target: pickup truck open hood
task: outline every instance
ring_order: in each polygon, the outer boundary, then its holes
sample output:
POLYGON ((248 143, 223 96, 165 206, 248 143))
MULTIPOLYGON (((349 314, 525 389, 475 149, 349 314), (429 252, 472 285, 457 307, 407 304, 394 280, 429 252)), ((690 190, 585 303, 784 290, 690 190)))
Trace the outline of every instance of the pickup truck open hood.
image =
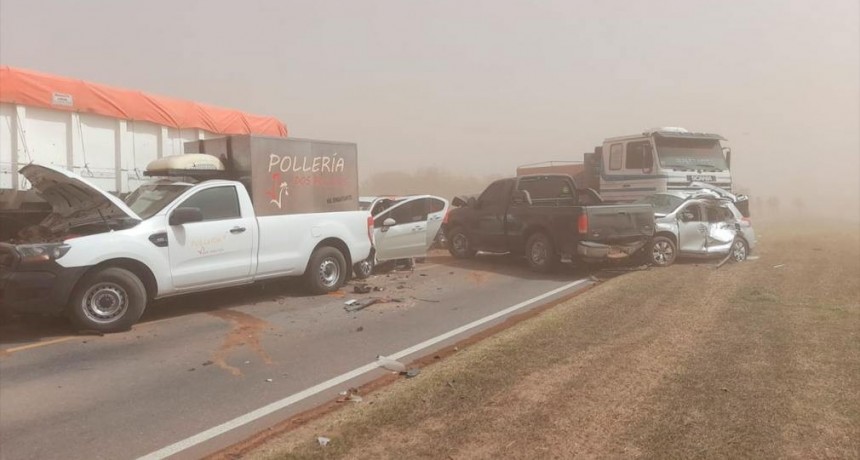
POLYGON ((140 221, 140 217, 118 198, 103 190, 74 173, 61 169, 43 165, 30 164, 21 168, 20 172, 32 185, 35 190, 51 205, 53 213, 45 221, 53 226, 61 223, 67 227, 117 219, 132 219, 140 221))

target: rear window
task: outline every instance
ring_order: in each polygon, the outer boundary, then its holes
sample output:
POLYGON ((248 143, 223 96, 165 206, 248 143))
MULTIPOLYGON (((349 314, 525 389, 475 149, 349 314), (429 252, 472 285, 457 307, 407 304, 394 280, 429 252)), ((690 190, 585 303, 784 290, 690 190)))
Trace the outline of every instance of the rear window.
POLYGON ((532 200, 553 199, 572 199, 574 195, 569 178, 558 176, 543 176, 541 177, 527 177, 520 180, 518 186, 518 190, 524 191, 528 192, 532 200))

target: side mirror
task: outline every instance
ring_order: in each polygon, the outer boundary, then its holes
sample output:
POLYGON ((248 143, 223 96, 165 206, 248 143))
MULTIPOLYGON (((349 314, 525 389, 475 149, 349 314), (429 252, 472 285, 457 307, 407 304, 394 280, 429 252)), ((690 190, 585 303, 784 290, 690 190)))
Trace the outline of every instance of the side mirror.
POLYGON ((730 170, 731 166, 731 159, 732 153, 731 148, 727 147, 723 148, 723 149, 725 153, 726 164, 729 168, 730 170))
POLYGON ((687 222, 692 221, 694 217, 693 213, 689 212, 690 211, 684 211, 686 212, 682 212, 678 219, 683 222, 687 222))
POLYGON ((531 205, 532 203, 530 197, 526 191, 520 190, 515 190, 512 194, 511 200, 513 204, 524 205, 531 205))
POLYGON ((169 225, 174 226, 183 225, 183 224, 199 222, 203 221, 203 216, 201 210, 198 208, 181 207, 173 211, 169 218, 169 225))
POLYGON ((473 197, 470 197, 467 202, 468 206, 471 207, 476 208, 476 209, 480 208, 479 203, 477 199, 473 197))
POLYGON ((393 226, 397 224, 396 220, 390 217, 387 217, 383 222, 383 226, 385 227, 389 227, 393 226))

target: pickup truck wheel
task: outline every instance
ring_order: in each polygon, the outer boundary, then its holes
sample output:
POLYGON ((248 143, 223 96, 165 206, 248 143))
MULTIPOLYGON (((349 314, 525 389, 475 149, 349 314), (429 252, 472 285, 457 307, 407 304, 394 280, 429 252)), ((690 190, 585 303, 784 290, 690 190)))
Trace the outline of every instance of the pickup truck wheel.
POLYGON ((649 252, 651 260, 650 260, 655 266, 662 267, 666 267, 673 264, 677 256, 677 248, 673 240, 664 236, 657 236, 652 239, 649 252))
POLYGON ((556 269, 560 261, 560 259, 550 238, 542 233, 535 233, 528 238, 525 249, 525 254, 530 267, 534 270, 540 272, 550 272, 556 269))
POLYGON ((306 279, 307 285, 310 291, 315 294, 323 294, 335 291, 341 287, 346 280, 347 273, 345 257, 338 249, 331 247, 321 247, 314 252, 311 257, 306 275, 306 279))
POLYGON ((448 236, 448 249, 452 256, 459 259, 465 259, 474 257, 477 252, 472 246, 468 236, 462 228, 459 227, 452 229, 448 236))
POLYGON ((68 309, 69 316, 75 326, 81 329, 103 332, 117 332, 129 330, 132 325, 136 323, 144 311, 147 301, 147 295, 145 287, 139 278, 131 272, 120 268, 110 267, 86 276, 78 285, 73 294, 68 309))
POLYGON ((354 274, 357 279, 366 279, 371 276, 375 267, 374 258, 372 255, 366 259, 359 262, 354 265, 353 270, 354 274))

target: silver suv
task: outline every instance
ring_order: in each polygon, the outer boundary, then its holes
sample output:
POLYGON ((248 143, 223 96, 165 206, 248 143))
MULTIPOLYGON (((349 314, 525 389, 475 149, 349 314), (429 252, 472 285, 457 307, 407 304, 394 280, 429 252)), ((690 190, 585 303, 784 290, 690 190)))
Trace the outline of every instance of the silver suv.
POLYGON ((657 228, 648 252, 651 261, 654 265, 663 267, 671 265, 679 257, 695 257, 704 258, 730 255, 736 261, 744 261, 756 246, 756 238, 748 212, 742 214, 741 209, 748 210, 746 197, 738 197, 712 186, 703 186, 702 190, 684 191, 675 191, 653 194, 636 202, 642 204, 651 204, 654 209, 657 228))

